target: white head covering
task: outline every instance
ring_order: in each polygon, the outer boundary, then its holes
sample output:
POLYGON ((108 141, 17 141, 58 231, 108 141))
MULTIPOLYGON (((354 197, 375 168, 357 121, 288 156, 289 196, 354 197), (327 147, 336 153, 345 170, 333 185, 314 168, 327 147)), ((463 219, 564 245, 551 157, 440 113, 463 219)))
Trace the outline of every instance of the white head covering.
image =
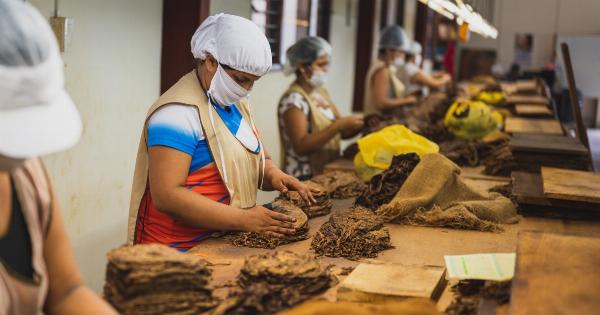
POLYGON ((270 46, 265 35, 254 23, 247 19, 237 16, 222 13, 208 17, 198 28, 192 38, 191 43, 191 51, 195 58, 203 60, 206 58, 206 54, 210 53, 219 63, 224 64, 236 70, 259 76, 263 75, 269 71, 272 65, 272 58, 270 46))
POLYGON ((48 24, 39 12, 30 5, 21 1, 0 0, 0 154, 14 158, 28 158, 60 151, 69 148, 79 140, 82 128, 80 117, 72 101, 64 89, 63 65, 54 35, 48 24))
POLYGON ((286 54, 287 59, 284 68, 284 74, 289 75, 295 72, 299 66, 311 64, 317 60, 321 55, 326 54, 331 56, 332 52, 332 46, 324 39, 317 36, 309 36, 301 39, 287 49, 286 54))
POLYGON ((416 41, 411 42, 410 53, 414 55, 418 55, 422 53, 422 47, 420 43, 416 41))

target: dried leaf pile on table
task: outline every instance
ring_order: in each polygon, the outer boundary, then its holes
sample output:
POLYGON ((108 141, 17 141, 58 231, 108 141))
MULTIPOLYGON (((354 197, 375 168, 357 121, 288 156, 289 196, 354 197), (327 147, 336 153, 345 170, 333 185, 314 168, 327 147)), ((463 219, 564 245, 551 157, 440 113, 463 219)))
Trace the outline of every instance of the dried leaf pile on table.
POLYGON ((320 229, 313 238, 311 246, 320 257, 322 255, 330 257, 344 257, 354 260, 365 257, 372 258, 376 257, 379 252, 392 247, 390 239, 389 232, 383 227, 383 221, 370 210, 363 207, 357 206, 343 213, 337 213, 332 215, 329 220, 322 225, 320 229))
POLYGON ((289 308, 314 296, 337 284, 337 279, 327 268, 323 268, 315 258, 306 254, 302 255, 287 251, 278 251, 269 253, 247 257, 238 277, 240 288, 231 292, 229 297, 214 310, 213 314, 224 314, 228 315, 239 314, 271 314, 289 308))
POLYGON ((373 210, 384 204, 389 203, 393 198, 420 160, 417 154, 413 153, 409 153, 393 157, 390 167, 382 173, 372 177, 369 187, 357 198, 356 202, 358 205, 366 207, 373 210))
POLYGON ((215 306, 217 302, 212 296, 212 291, 207 286, 211 276, 211 272, 204 260, 194 255, 181 253, 174 249, 161 245, 146 245, 126 246, 111 250, 107 255, 108 261, 104 291, 105 298, 111 304, 122 314, 150 315, 169 314, 198 314, 215 306))
POLYGON ((484 170, 484 174, 488 175, 497 176, 510 176, 511 172, 517 169, 517 165, 515 161, 514 157, 509 147, 508 143, 503 143, 498 145, 491 149, 489 153, 481 163, 485 166, 484 170))
POLYGON ((294 227, 297 231, 293 234, 284 236, 280 238, 264 234, 253 232, 235 232, 226 236, 226 239, 230 241, 232 245, 242 247, 263 248, 272 249, 278 246, 307 239, 309 237, 308 232, 308 218, 304 211, 289 201, 285 200, 276 200, 271 205, 273 211, 289 215, 295 218, 294 227))
POLYGON ((312 181, 308 180, 303 182, 312 189, 318 190, 318 192, 313 192, 313 197, 317 200, 316 204, 309 205, 305 201, 300 195, 297 191, 291 191, 281 195, 279 199, 287 200, 291 202, 302 209, 306 214, 310 218, 326 215, 330 213, 333 205, 328 193, 325 187, 312 181))
POLYGON ((511 281, 494 281, 472 280, 462 280, 451 288, 455 295, 454 299, 450 305, 446 308, 445 313, 449 315, 474 315, 478 314, 481 299, 491 299, 496 301, 500 305, 508 303, 510 299, 511 281))
POLYGON ((328 192, 331 198, 338 199, 345 199, 359 196, 366 187, 363 181, 355 174, 351 172, 337 171, 332 171, 313 177, 312 181, 323 186, 328 192))

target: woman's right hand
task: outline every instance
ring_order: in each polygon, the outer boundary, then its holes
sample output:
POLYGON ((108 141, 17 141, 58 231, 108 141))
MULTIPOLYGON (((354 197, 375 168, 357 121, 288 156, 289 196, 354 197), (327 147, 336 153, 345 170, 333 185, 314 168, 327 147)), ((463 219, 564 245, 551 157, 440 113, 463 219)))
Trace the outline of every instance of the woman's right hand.
POLYGON ((254 207, 243 211, 242 226, 243 231, 252 232, 278 237, 282 237, 285 235, 293 234, 295 231, 292 224, 297 220, 295 218, 288 215, 282 214, 258 205, 254 207))
POLYGON ((337 125, 338 123, 338 128, 341 132, 348 131, 354 131, 358 130, 362 128, 364 124, 364 120, 362 115, 350 115, 336 120, 337 125))

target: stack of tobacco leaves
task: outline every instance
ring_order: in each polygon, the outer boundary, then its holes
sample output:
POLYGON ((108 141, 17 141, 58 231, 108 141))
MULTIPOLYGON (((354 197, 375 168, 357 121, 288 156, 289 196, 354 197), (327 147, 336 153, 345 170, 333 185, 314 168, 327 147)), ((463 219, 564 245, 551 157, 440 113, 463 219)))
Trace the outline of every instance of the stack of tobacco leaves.
POLYGON ((308 204, 300 195, 297 191, 290 191, 281 195, 279 199, 287 200, 291 202, 295 205, 301 208, 309 218, 321 216, 329 214, 333 205, 329 197, 327 190, 321 185, 309 180, 305 181, 302 182, 313 190, 312 196, 316 199, 316 204, 308 204))
POLYGON ((169 314, 198 314, 215 306, 217 302, 212 296, 212 292, 207 286, 211 276, 211 272, 203 259, 193 255, 181 253, 174 249, 161 245, 146 245, 126 246, 111 250, 107 255, 108 261, 104 291, 105 298, 122 314, 150 315, 169 314))
POLYGON ((451 315, 475 315, 479 313, 480 302, 481 298, 486 299, 494 300, 498 305, 502 305, 508 303, 510 299, 511 285, 511 281, 494 281, 472 280, 461 280, 451 288, 455 295, 454 299, 450 305, 446 308, 445 313, 451 315))
POLYGON ((288 200, 277 200, 270 204, 271 210, 291 216, 295 218, 294 227, 297 231, 293 234, 284 236, 280 238, 269 235, 253 232, 236 232, 226 236, 227 239, 235 246, 243 247, 262 248, 272 249, 282 245, 307 239, 309 237, 308 232, 308 218, 303 210, 288 200))
POLYGON ((240 288, 231 292, 229 296, 212 314, 271 314, 289 308, 314 296, 324 291, 337 283, 337 278, 331 274, 329 270, 321 267, 316 259, 307 255, 302 255, 287 251, 277 251, 275 252, 247 257, 238 277, 240 288))
POLYGON ((328 221, 323 224, 320 229, 313 238, 311 246, 319 256, 324 255, 330 257, 345 257, 352 260, 356 260, 363 257, 375 258, 379 252, 392 247, 390 240, 389 232, 383 226, 383 221, 370 210, 363 207, 357 206, 344 213, 333 214, 328 221))
POLYGON ((313 177, 312 181, 323 186, 328 192, 331 198, 338 199, 345 199, 359 196, 364 190, 366 186, 362 180, 357 175, 352 172, 336 171, 332 171, 313 177))
POLYGON ((417 154, 413 153, 398 155, 393 157, 390 167, 382 173, 372 177, 369 187, 364 191, 362 195, 357 198, 356 204, 373 210, 384 204, 389 203, 393 198, 420 160, 417 154))

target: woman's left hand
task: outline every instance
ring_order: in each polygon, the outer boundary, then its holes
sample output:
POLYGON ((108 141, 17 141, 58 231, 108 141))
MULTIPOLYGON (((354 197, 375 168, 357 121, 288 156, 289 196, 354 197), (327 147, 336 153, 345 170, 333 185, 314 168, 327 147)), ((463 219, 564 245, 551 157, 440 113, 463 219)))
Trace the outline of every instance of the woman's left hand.
POLYGON ((282 193, 286 193, 289 191, 297 191, 307 204, 312 204, 316 203, 316 199, 312 195, 313 190, 305 184, 300 181, 294 177, 286 174, 279 169, 276 173, 271 176, 271 183, 272 187, 282 193))

